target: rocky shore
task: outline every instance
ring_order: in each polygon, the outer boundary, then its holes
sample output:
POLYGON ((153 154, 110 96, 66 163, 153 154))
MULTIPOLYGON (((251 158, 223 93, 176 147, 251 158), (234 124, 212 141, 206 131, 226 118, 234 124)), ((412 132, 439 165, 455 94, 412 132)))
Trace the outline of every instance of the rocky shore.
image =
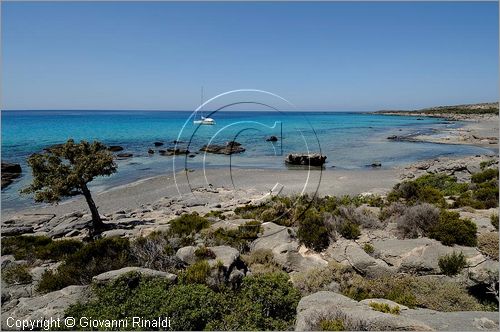
MULTIPOLYGON (((289 275, 294 285, 303 291, 303 296, 298 305, 294 329, 299 330, 316 330, 325 322, 341 322, 344 329, 417 330, 498 330, 498 313, 485 311, 470 298, 467 303, 453 307, 453 297, 448 307, 446 298, 436 299, 436 304, 428 304, 431 309, 410 308, 396 301, 378 298, 369 298, 358 301, 346 296, 344 281, 331 277, 327 283, 315 287, 304 281, 322 275, 344 270, 354 278, 360 278, 360 283, 387 278, 407 278, 422 287, 437 287, 435 283, 443 283, 451 287, 465 287, 471 289, 490 287, 498 281, 498 257, 493 257, 477 247, 455 245, 449 246, 429 237, 401 238, 395 222, 380 223, 377 219, 384 210, 376 205, 364 203, 352 211, 355 217, 373 220, 379 226, 362 228, 356 240, 339 236, 325 250, 317 251, 305 246, 299 238, 296 227, 282 225, 272 221, 262 222, 260 232, 248 244, 249 252, 243 253, 241 248, 225 244, 221 245, 210 244, 202 234, 195 234, 192 244, 179 247, 172 257, 182 266, 188 267, 199 262, 198 249, 205 246, 210 253, 209 266, 221 266, 221 275, 206 282, 214 287, 220 282, 236 285, 246 277, 259 272, 259 265, 243 259, 247 255, 270 253, 273 266, 289 275), (468 265, 455 276, 443 275, 440 265, 440 259, 455 252, 463 253, 468 265), (397 314, 384 313, 373 309, 379 306, 397 309, 397 314)), ((102 217, 105 222, 113 227, 101 234, 103 238, 122 238, 131 239, 146 238, 157 232, 169 232, 176 217, 195 213, 208 219, 210 232, 235 232, 256 220, 240 215, 239 208, 250 206, 259 206, 272 200, 274 193, 263 195, 263 191, 233 190, 222 187, 197 187, 193 193, 197 198, 164 197, 134 209, 107 210, 102 217)), ((30 281, 9 283, 2 280, 2 317, 13 316, 19 319, 63 317, 65 311, 77 302, 85 302, 91 291, 88 285, 74 285, 48 293, 38 291, 37 286, 46 271, 56 271, 61 262, 42 260, 29 261, 16 259, 12 254, 2 255, 2 269, 29 264, 30 281)), ((61 214, 59 210, 18 213, 2 220, 2 235, 4 239, 13 236, 46 236, 56 241, 72 239, 86 240, 91 217, 84 208, 74 209, 75 205, 70 204, 72 212, 61 214)), ((487 167, 498 169, 498 158, 494 155, 462 158, 443 158, 417 163, 393 172, 394 181, 414 179, 427 174, 442 174, 456 177, 459 183, 470 183, 472 175, 487 167)), ((177 282, 177 274, 139 266, 128 266, 93 276, 93 283, 107 284, 130 273, 177 282)), ((468 218, 477 226, 477 234, 498 234, 490 219, 497 212, 497 208, 485 209, 455 208, 461 217, 468 218)), ((371 187, 359 197, 375 197, 382 192, 371 187)), ((393 184, 380 183, 388 192, 393 184)), ((1 326, 6 327, 4 319, 1 326)))

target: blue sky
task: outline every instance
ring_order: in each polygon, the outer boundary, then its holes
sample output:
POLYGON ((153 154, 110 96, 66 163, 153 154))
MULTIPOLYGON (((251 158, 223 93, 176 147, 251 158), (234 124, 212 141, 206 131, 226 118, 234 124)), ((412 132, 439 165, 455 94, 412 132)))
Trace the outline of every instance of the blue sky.
POLYGON ((161 2, 139 3, 122 2, 96 3, 2 3, 2 109, 192 109, 199 105, 201 85, 207 97, 232 89, 252 88, 270 91, 286 98, 304 110, 366 110, 396 108, 416 108, 436 105, 494 101, 498 100, 499 80, 498 55, 498 2, 476 3, 390 3, 181 3, 161 2))

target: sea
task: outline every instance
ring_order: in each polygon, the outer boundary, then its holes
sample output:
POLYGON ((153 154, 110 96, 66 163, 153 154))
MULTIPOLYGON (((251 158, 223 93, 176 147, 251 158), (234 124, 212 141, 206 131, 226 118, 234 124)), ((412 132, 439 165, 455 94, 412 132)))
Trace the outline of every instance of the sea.
POLYGON ((91 141, 98 140, 108 145, 118 145, 124 148, 120 153, 132 153, 132 157, 117 160, 118 172, 109 177, 98 178, 91 183, 91 189, 95 191, 103 190, 142 179, 189 169, 232 167, 269 169, 287 169, 283 159, 290 153, 320 153, 327 156, 325 171, 336 169, 364 169, 375 163, 381 163, 383 169, 400 166, 420 160, 444 156, 463 156, 497 152, 486 148, 467 145, 457 145, 388 140, 388 136, 409 136, 417 134, 434 133, 443 128, 458 128, 464 124, 437 118, 406 116, 395 116, 368 113, 300 111, 289 112, 261 111, 221 111, 211 115, 216 125, 195 125, 192 121, 200 119, 200 114, 184 111, 1 111, 1 161, 19 163, 23 170, 23 176, 1 192, 2 210, 18 209, 32 204, 30 197, 20 196, 19 191, 31 181, 31 175, 25 159, 32 154, 42 152, 44 148, 70 139, 91 141), (198 151, 203 145, 225 144, 230 141, 237 141, 245 150, 242 154, 224 155, 207 154, 198 151), (189 155, 163 156, 158 152, 169 148, 189 149, 189 155), (271 136, 278 138, 277 142, 267 141, 271 136), (154 142, 161 142, 164 146, 155 146, 154 142), (150 148, 155 154, 147 153, 150 148))

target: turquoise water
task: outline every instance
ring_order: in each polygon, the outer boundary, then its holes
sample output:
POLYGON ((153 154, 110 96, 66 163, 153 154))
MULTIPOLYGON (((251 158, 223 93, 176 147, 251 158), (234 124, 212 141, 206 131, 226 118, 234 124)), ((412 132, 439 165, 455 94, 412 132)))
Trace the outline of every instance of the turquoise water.
POLYGON ((232 167, 284 168, 283 155, 294 152, 320 152, 327 156, 326 170, 332 167, 352 169, 365 167, 375 161, 381 162, 384 167, 392 167, 423 159, 447 155, 467 155, 492 152, 486 149, 472 146, 388 141, 387 136, 430 132, 441 127, 457 127, 461 125, 434 118, 423 118, 354 113, 320 112, 219 112, 211 116, 218 122, 213 126, 193 126, 190 112, 168 111, 162 112, 154 111, 2 111, 2 160, 20 163, 25 173, 21 179, 2 192, 2 208, 7 209, 29 204, 29 200, 18 195, 19 190, 31 180, 25 161, 30 154, 41 151, 45 146, 63 142, 69 138, 77 140, 99 140, 107 144, 124 146, 124 152, 134 153, 134 158, 118 161, 119 171, 111 177, 94 181, 93 187, 105 188, 156 175, 172 172, 174 165, 172 157, 159 156, 157 152, 151 157, 147 152, 150 147, 156 150, 174 146, 173 140, 183 141, 179 146, 196 152, 206 143, 221 144, 234 139, 239 142, 247 149, 243 154, 230 156, 197 154, 194 158, 176 157, 176 169, 208 167, 226 167, 231 161, 232 167), (283 138, 276 143, 266 142, 266 138, 272 135, 283 138), (156 148, 152 145, 157 140, 165 143, 164 147, 156 148))

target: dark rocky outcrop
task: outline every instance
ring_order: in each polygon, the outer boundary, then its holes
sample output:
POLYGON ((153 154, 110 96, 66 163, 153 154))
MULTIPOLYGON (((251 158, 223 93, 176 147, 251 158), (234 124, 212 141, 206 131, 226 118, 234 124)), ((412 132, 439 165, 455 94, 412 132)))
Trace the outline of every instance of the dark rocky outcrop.
POLYGON ((154 154, 154 150, 152 149, 148 149, 148 154, 154 154))
POLYGON ((159 147, 159 146, 163 146, 165 144, 162 142, 157 142, 159 141, 155 142, 154 141, 154 146, 159 147))
POLYGON ((382 166, 381 162, 376 161, 371 164, 366 166, 368 166, 373 168, 377 168, 382 166))
POLYGON ((303 165, 318 166, 322 166, 325 162, 327 158, 327 157, 320 154, 290 154, 286 157, 285 162, 286 164, 295 165, 303 165))
POLYGON ((134 155, 131 153, 119 153, 121 154, 117 154, 117 156, 119 159, 123 159, 132 157, 134 155))
POLYGON ((19 164, 2 162, 1 165, 1 189, 3 189, 10 185, 15 179, 21 176, 22 170, 20 165, 19 164))
POLYGON ((190 151, 186 149, 178 148, 169 148, 166 150, 159 150, 159 154, 163 156, 184 155, 186 155, 190 153, 190 151))
POLYGON ((204 145, 200 150, 200 151, 204 151, 209 153, 220 154, 230 155, 231 154, 244 152, 245 148, 242 147, 240 143, 233 141, 231 141, 226 143, 226 145, 204 145))
POLYGON ((108 150, 112 152, 117 152, 122 151, 125 149, 121 146, 116 145, 112 145, 108 147, 108 150))
POLYGON ((266 139, 266 141, 275 142, 279 141, 277 140, 279 139, 275 136, 270 136, 270 137, 266 139))

